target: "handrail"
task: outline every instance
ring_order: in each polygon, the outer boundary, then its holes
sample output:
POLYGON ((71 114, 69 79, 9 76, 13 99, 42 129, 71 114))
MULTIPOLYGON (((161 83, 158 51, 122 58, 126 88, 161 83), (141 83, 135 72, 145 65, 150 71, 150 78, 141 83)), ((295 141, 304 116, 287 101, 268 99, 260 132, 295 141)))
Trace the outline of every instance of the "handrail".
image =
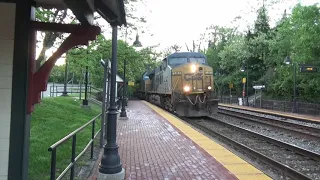
POLYGON ((97 119, 101 116, 101 113, 95 117, 88 122, 83 125, 69 134, 52 145, 47 150, 51 152, 51 167, 50 180, 58 180, 64 177, 67 172, 67 171, 71 169, 70 175, 70 179, 73 180, 75 172, 74 171, 74 166, 76 162, 85 152, 89 147, 91 147, 90 158, 91 160, 93 158, 93 154, 94 140, 101 130, 101 128, 99 129, 97 133, 95 133, 95 123, 97 119), (72 138, 72 146, 71 161, 67 167, 63 170, 57 179, 56 178, 56 151, 59 146, 64 143, 71 138, 72 138), (76 156, 76 147, 77 133, 81 131, 91 123, 92 123, 91 138, 89 142, 85 147, 79 154, 80 155, 76 156))

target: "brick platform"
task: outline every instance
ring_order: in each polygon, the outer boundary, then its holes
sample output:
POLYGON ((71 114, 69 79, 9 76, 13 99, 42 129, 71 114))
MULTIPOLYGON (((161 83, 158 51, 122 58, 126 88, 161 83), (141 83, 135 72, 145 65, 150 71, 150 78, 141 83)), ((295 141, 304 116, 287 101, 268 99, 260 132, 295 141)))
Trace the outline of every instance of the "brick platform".
POLYGON ((128 106, 128 113, 129 120, 118 120, 118 135, 117 140, 122 164, 126 171, 126 179, 184 179, 222 179, 227 180, 238 179, 223 166, 191 140, 173 126, 166 120, 141 101, 129 101, 128 106))

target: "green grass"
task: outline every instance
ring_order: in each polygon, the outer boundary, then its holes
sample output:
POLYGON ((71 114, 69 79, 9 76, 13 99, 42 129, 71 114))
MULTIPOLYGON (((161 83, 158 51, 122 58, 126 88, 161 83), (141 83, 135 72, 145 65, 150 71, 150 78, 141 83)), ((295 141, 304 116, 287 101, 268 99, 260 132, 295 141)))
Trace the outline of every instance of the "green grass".
MULTIPOLYGON (((31 126, 30 149, 29 174, 29 180, 40 180, 49 179, 50 173, 50 168, 51 154, 48 150, 49 147, 56 142, 81 126, 102 112, 100 107, 91 103, 91 109, 83 109, 80 107, 81 101, 71 97, 57 97, 53 98, 44 98, 41 103, 37 105, 33 114, 32 113, 31 126)), ((58 147, 57 152, 57 177, 67 166, 70 162, 71 154, 71 146, 72 138, 64 144, 58 147)), ((82 131, 77 134, 77 151, 76 155, 78 155, 89 141, 91 137, 91 124, 82 131)), ((96 132, 100 127, 100 118, 97 119, 96 132)), ((66 176, 70 176, 68 172, 66 176)))

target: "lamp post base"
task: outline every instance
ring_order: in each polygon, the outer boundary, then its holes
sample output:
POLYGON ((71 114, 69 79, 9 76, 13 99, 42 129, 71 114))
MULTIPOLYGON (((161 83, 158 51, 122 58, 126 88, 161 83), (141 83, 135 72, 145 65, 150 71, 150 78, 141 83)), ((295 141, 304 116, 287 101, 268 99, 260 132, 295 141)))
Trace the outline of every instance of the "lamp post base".
POLYGON ((120 120, 128 120, 130 118, 126 117, 121 117, 121 116, 117 119, 120 120))
POLYGON ((125 176, 125 170, 122 168, 121 172, 114 174, 105 174, 98 172, 98 175, 97 180, 124 180, 125 176))
POLYGON ((69 96, 67 92, 63 92, 61 96, 69 96))
POLYGON ((82 105, 88 105, 88 101, 89 100, 85 99, 82 101, 82 105))
POLYGON ((125 109, 121 109, 121 114, 120 112, 119 120, 128 120, 127 113, 126 115, 126 110, 125 109))

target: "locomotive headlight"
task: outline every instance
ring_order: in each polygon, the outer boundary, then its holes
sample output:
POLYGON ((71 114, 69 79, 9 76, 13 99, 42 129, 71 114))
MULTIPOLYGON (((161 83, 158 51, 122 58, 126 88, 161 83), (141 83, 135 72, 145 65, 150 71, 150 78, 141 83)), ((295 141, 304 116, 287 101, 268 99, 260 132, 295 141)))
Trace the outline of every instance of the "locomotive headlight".
POLYGON ((194 73, 196 72, 196 66, 197 65, 193 64, 191 66, 191 72, 194 73))
POLYGON ((210 86, 208 86, 208 90, 211 90, 213 88, 210 86))
POLYGON ((187 85, 183 87, 183 89, 185 92, 189 92, 190 90, 190 86, 187 86, 187 85))

